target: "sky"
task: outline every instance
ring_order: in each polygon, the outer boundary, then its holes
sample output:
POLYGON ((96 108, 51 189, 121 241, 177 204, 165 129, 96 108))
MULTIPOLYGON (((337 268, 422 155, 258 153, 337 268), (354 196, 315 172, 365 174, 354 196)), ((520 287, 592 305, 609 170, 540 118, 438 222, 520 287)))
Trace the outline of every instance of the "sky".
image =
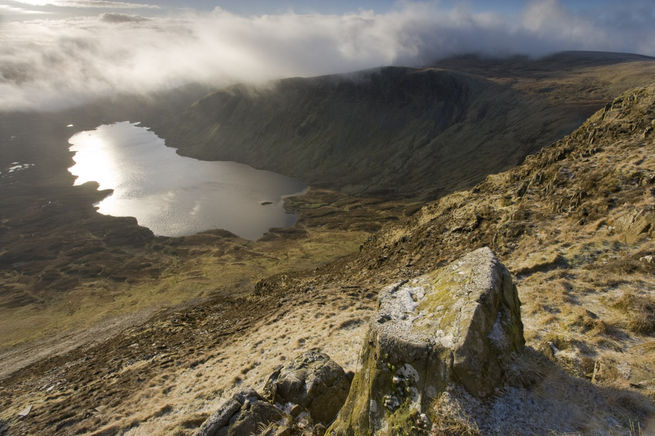
POLYGON ((223 86, 239 82, 263 84, 276 78, 346 72, 386 65, 421 66, 447 56, 468 53, 496 56, 523 54, 537 57, 564 50, 620 51, 655 56, 655 0, 485 0, 383 0, 379 1, 269 0, 0 0, 0 110, 66 107, 118 92, 146 93, 194 82, 223 86))

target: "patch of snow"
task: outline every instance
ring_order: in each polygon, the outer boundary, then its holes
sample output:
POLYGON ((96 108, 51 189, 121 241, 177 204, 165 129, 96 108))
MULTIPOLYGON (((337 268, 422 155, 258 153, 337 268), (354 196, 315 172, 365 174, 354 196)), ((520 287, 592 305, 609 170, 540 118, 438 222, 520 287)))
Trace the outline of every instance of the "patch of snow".
POLYGON ((32 405, 29 405, 17 413, 17 416, 22 417, 26 417, 30 412, 32 408, 32 405))

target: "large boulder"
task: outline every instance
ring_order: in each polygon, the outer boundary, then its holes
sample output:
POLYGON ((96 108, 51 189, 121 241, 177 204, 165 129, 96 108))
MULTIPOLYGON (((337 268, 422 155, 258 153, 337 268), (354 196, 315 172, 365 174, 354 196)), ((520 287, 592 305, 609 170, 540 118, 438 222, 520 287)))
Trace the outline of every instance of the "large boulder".
POLYGON ((496 388, 502 385, 509 357, 524 347, 523 328, 520 317, 520 303, 509 273, 489 248, 481 248, 444 267, 412 280, 403 282, 382 291, 377 312, 371 322, 361 358, 361 370, 355 376, 346 402, 328 433, 339 435, 368 434, 403 434, 420 433, 428 430, 434 417, 440 394, 453 387, 463 388, 476 398, 484 398, 492 394, 496 388))
POLYGON ((313 422, 328 425, 332 422, 345 401, 350 387, 351 377, 327 355, 317 350, 311 350, 299 356, 291 362, 277 369, 269 378, 264 389, 264 396, 272 402, 286 404, 291 403, 300 405, 308 411, 313 422))

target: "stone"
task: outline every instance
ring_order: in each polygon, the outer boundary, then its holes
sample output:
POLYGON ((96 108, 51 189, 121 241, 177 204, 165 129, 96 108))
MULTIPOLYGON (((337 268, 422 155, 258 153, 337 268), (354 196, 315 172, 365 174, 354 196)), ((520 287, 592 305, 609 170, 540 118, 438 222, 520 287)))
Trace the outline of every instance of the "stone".
POLYGON ((281 420, 284 416, 284 412, 274 405, 267 402, 252 389, 248 388, 236 394, 222 405, 217 412, 210 416, 196 433, 196 436, 233 436, 257 434, 264 428, 270 424, 281 420))
POLYGON ((232 436, 258 434, 269 436, 299 435, 318 427, 323 429, 332 422, 347 396, 350 385, 351 377, 327 355, 316 350, 310 350, 284 366, 277 368, 269 378, 264 388, 265 398, 259 395, 255 390, 248 388, 236 394, 222 405, 215 413, 206 420, 197 432, 195 436, 232 436))
POLYGON ((17 416, 21 418, 28 416, 31 411, 32 407, 32 405, 29 405, 17 413, 17 416))
POLYGON ((509 273, 490 249, 485 247, 469 253, 453 263, 422 276, 384 289, 380 295, 378 311, 372 318, 361 356, 361 371, 356 374, 347 399, 336 420, 328 430, 335 435, 421 433, 429 426, 438 396, 452 386, 462 387, 474 397, 483 399, 492 395, 497 388, 502 386, 510 357, 524 348, 523 328, 520 316, 520 303, 509 273))
POLYGON ((619 234, 622 234, 624 241, 628 244, 633 244, 646 237, 652 237, 655 230, 655 211, 646 209, 635 209, 635 210, 627 212, 615 219, 614 226, 619 234))
POLYGON ((285 365, 277 369, 269 378, 264 388, 264 395, 269 401, 282 404, 293 403, 301 406, 308 411, 313 422, 328 425, 333 421, 346 398, 350 387, 350 378, 339 365, 332 360, 325 354, 315 349, 304 353, 285 365))

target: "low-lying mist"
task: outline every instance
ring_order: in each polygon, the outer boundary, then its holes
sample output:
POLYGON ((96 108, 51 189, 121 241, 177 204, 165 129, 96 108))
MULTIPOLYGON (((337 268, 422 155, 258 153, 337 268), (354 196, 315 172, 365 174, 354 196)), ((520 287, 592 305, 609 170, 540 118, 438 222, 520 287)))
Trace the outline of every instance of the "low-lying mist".
POLYGON ((0 22, 0 110, 33 109, 56 109, 117 93, 145 93, 196 82, 220 86, 240 82, 260 84, 275 78, 345 72, 385 65, 424 65, 437 59, 460 53, 474 53, 498 56, 521 53, 538 56, 557 51, 578 49, 634 52, 649 55, 655 54, 654 6, 644 1, 623 2, 623 10, 609 6, 601 13, 587 15, 569 10, 559 0, 536 0, 513 15, 474 12, 462 6, 445 8, 436 3, 402 2, 386 14, 363 10, 341 15, 300 15, 292 12, 274 15, 241 16, 217 8, 210 13, 186 12, 174 15, 148 17, 114 12, 91 16, 0 22))

